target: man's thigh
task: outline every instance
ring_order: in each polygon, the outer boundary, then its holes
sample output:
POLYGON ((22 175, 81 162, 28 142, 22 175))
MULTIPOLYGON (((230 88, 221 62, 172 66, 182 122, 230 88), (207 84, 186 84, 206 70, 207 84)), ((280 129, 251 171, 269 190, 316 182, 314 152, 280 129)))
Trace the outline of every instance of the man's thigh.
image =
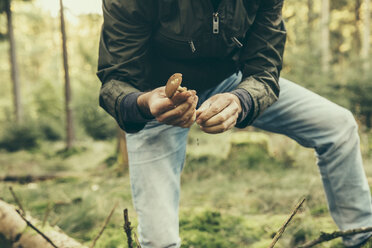
POLYGON ((283 134, 295 140, 305 147, 310 147, 314 148, 319 146, 328 142, 329 137, 336 139, 342 139, 340 129, 341 125, 355 126, 355 122, 350 112, 344 108, 286 79, 280 78, 279 83, 281 89, 278 101, 276 102, 254 121, 253 126, 269 131, 283 134))

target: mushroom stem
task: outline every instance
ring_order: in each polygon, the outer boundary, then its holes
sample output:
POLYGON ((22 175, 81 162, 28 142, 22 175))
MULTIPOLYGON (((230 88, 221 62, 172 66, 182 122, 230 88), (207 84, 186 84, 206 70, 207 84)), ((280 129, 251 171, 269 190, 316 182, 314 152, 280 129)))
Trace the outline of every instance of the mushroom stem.
POLYGON ((179 86, 177 89, 178 92, 184 92, 188 90, 186 89, 188 88, 179 86))

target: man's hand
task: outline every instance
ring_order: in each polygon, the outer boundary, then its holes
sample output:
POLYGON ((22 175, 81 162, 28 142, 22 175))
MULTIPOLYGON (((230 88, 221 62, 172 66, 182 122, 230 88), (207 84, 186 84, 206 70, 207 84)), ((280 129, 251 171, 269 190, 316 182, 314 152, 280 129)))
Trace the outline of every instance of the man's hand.
POLYGON ((198 100, 195 90, 190 90, 185 92, 177 93, 170 99, 166 96, 165 91, 165 87, 160 87, 141 95, 137 98, 137 103, 142 113, 146 116, 150 118, 155 117, 157 121, 170 125, 182 127, 187 128, 191 126, 195 121, 196 117, 196 107, 198 100))
POLYGON ((196 122, 204 132, 209 133, 221 133, 230 129, 234 127, 237 121, 238 117, 242 110, 240 101, 238 97, 233 94, 229 93, 221 93, 213 96, 205 101, 196 112, 196 122))

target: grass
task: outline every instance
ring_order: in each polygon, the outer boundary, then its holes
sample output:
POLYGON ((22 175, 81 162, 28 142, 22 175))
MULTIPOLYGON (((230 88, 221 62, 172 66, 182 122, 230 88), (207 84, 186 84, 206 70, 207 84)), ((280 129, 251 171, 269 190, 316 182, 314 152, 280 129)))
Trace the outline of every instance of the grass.
MULTIPOLYGON (((184 248, 198 247, 248 247, 261 248, 266 247, 302 195, 308 197, 305 206, 296 216, 276 246, 278 248, 288 248, 317 237, 321 231, 332 231, 337 229, 328 212, 322 185, 312 150, 302 148, 294 142, 282 136, 263 133, 230 132, 219 135, 207 135, 192 128, 188 144, 187 160, 182 177, 182 190, 180 208, 180 232, 184 248)), ((7 187, 13 186, 23 205, 34 217, 42 220, 48 208, 52 208, 47 218, 50 225, 58 225, 69 235, 86 244, 92 241, 115 202, 119 203, 111 221, 96 247, 126 248, 123 226, 122 208, 128 208, 132 224, 136 226, 136 215, 132 207, 129 178, 127 173, 121 175, 113 163, 112 155, 116 146, 115 141, 79 142, 74 153, 65 155, 62 143, 42 143, 38 149, 31 152, 21 151, 12 153, 0 151, 0 176, 9 175, 60 173, 69 175, 61 179, 26 184, 0 183, 0 197, 13 204, 14 202, 7 187)), ((362 134, 362 145, 368 179, 372 181, 371 159, 368 155, 370 147, 367 135, 362 134)), ((335 240, 318 246, 333 248, 342 247, 341 240, 335 240)))

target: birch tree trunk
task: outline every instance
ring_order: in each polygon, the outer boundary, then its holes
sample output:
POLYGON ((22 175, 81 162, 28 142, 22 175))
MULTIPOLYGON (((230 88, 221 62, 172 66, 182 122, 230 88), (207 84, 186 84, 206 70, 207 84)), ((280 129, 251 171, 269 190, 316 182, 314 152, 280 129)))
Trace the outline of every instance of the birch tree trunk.
POLYGON ((74 132, 73 117, 71 103, 71 90, 69 72, 68 56, 67 45, 67 41, 65 25, 64 14, 63 2, 64 1, 60 0, 60 21, 62 41, 63 57, 64 72, 65 86, 65 101, 66 123, 66 147, 67 149, 71 149, 73 145, 74 139, 74 132))
POLYGON ((364 28, 362 43, 361 56, 363 60, 363 67, 365 71, 369 70, 369 62, 370 42, 370 0, 364 0, 364 6, 363 25, 363 30, 364 28))
POLYGON ((321 50, 322 58, 321 62, 322 68, 322 72, 326 74, 327 73, 329 72, 330 54, 330 34, 329 27, 330 13, 330 9, 329 0, 322 0, 321 22, 321 50))
POLYGON ((9 43, 9 54, 11 69, 11 78, 13 85, 13 91, 14 111, 15 119, 17 123, 20 123, 22 119, 23 112, 21 103, 19 75, 19 69, 16 54, 16 47, 14 35, 13 22, 11 6, 11 0, 5 0, 5 10, 7 18, 7 28, 9 43))

